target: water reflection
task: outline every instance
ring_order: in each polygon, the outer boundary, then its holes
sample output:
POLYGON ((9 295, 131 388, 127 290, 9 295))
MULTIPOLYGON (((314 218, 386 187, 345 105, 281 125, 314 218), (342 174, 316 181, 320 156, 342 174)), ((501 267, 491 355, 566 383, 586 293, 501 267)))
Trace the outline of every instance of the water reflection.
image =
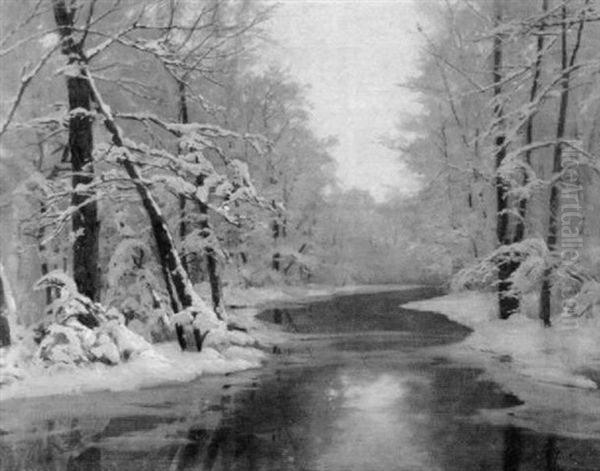
POLYGON ((503 471, 518 471, 520 467, 522 451, 521 435, 518 428, 511 426, 507 426, 504 432, 504 442, 503 465, 503 471))
POLYGON ((66 468, 67 471, 98 471, 102 470, 101 458, 102 454, 100 448, 96 446, 92 446, 85 449, 77 455, 69 457, 66 468))
POLYGON ((316 469, 371 470, 434 470, 438 469, 433 462, 425 443, 413 424, 415 417, 405 399, 410 393, 409 383, 413 378, 386 373, 377 375, 361 374, 343 372, 341 377, 342 389, 339 393, 343 398, 340 417, 335 421, 336 433, 332 445, 317 461, 316 469))
POLYGON ((194 383, 125 393, 100 393, 75 400, 63 397, 1 403, 3 425, 16 422, 15 417, 28 421, 20 432, 10 431, 0 436, 0 470, 204 470, 209 471, 362 470, 461 471, 472 470, 516 470, 520 471, 597 470, 600 462, 600 441, 540 435, 518 427, 502 427, 473 420, 479 409, 499 409, 519 404, 518 399, 503 392, 496 384, 480 380, 481 371, 422 356, 418 347, 459 340, 467 331, 438 316, 400 310, 397 306, 408 298, 396 294, 349 298, 271 314, 274 321, 302 332, 343 331, 326 342, 308 341, 314 354, 305 363, 287 362, 279 355, 272 366, 260 372, 223 378, 205 377, 194 383), (388 328, 387 333, 369 331, 372 325, 388 328), (217 391, 207 399, 208 386, 217 391))

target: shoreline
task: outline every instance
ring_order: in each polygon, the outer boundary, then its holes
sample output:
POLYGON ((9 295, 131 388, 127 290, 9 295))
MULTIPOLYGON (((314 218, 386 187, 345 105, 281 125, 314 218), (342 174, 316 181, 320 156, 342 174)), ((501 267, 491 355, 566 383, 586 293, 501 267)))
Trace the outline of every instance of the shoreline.
POLYGON ((497 320, 495 305, 496 298, 495 293, 462 292, 404 304, 404 308, 438 313, 473 330, 466 339, 456 344, 432 349, 433 354, 442 354, 450 359, 482 370, 481 379, 496 382, 505 392, 517 396, 524 404, 501 410, 481 410, 479 419, 483 421, 529 428, 539 432, 552 433, 580 438, 600 438, 600 394, 597 384, 585 375, 585 371, 597 371, 600 367, 600 346, 596 342, 600 329, 596 326, 583 327, 579 329, 544 328, 538 320, 516 314, 508 320, 497 320))
POLYGON ((244 301, 244 307, 228 307, 230 320, 248 327, 248 333, 262 348, 251 345, 232 345, 222 349, 207 347, 201 352, 181 352, 175 341, 155 344, 132 360, 113 366, 96 363, 82 366, 64 365, 54 365, 49 368, 43 365, 29 365, 22 370, 23 378, 14 382, 0 386, 0 403, 17 399, 62 395, 83 395, 89 393, 107 391, 116 392, 140 390, 175 383, 188 383, 206 375, 224 376, 228 374, 261 368, 270 356, 264 351, 290 340, 292 334, 284 332, 273 325, 268 325, 255 318, 261 311, 277 305, 316 302, 344 295, 373 293, 426 287, 422 285, 355 285, 342 287, 311 285, 306 287, 270 288, 231 292, 231 305, 244 301))

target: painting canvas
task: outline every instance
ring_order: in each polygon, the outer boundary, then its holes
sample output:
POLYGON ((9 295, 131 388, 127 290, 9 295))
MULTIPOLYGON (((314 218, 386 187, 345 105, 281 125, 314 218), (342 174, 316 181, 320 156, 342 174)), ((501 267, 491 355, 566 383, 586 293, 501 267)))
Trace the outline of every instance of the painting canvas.
POLYGON ((0 14, 0 470, 73 470, 339 471, 600 470, 600 320, 600 4, 594 0, 2 0, 0 14))

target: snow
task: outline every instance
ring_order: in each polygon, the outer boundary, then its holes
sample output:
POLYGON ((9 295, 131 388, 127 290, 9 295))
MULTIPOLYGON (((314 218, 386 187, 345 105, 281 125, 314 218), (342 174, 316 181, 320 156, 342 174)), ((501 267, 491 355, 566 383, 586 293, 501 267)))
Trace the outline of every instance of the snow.
MULTIPOLYGON (((192 351, 181 352, 176 342, 153 345, 124 325, 122 316, 114 309, 105 310, 102 306, 94 304, 80 296, 61 303, 61 309, 69 315, 60 315, 61 321, 49 321, 39 345, 34 342, 36 332, 32 331, 13 347, 0 349, 0 400, 18 397, 79 393, 98 390, 120 391, 178 381, 190 381, 204 374, 221 374, 258 367, 267 356, 255 347, 257 340, 247 333, 227 330, 224 323, 209 322, 201 312, 185 312, 190 322, 204 331, 210 330, 202 352, 192 351), (94 308, 101 324, 93 328, 80 324, 76 314, 82 314, 94 308)), ((63 293, 68 293, 68 289, 63 289, 63 293)))
MULTIPOLYGON (((343 293, 374 292, 401 288, 397 286, 372 286, 336 287, 315 285, 301 288, 279 287, 228 291, 229 304, 243 305, 244 309, 230 309, 228 315, 229 322, 247 329, 248 333, 236 330, 228 331, 223 325, 213 326, 205 341, 202 352, 190 351, 182 352, 176 342, 151 344, 124 326, 120 318, 110 319, 94 331, 80 325, 75 319, 69 319, 66 325, 52 324, 50 333, 38 348, 38 361, 31 361, 31 343, 24 342, 10 349, 0 349, 0 400, 22 397, 44 396, 58 394, 77 394, 101 390, 117 391, 130 390, 172 382, 187 382, 205 374, 222 374, 259 367, 266 359, 265 352, 253 347, 258 343, 266 347, 285 341, 290 334, 282 332, 255 319, 262 305, 268 302, 294 302, 320 299, 343 293), (44 362, 41 356, 44 346, 53 359, 44 362), (24 363, 28 366, 20 368, 24 363)), ((186 312, 188 320, 194 316, 186 312)))
POLYGON ((516 425, 535 429, 545 432, 581 437, 597 437, 600 430, 600 397, 598 393, 598 385, 593 379, 600 379, 600 321, 597 316, 580 318, 575 323, 556 318, 550 328, 543 327, 540 321, 517 313, 507 320, 501 320, 496 317, 496 293, 461 292, 426 300, 407 303, 401 307, 411 309, 437 312, 474 330, 463 342, 443 348, 443 353, 464 364, 469 364, 484 371, 481 377, 499 384, 506 391, 515 395, 525 404, 513 408, 480 412, 483 420, 516 425))
POLYGON ((552 328, 545 328, 540 321, 518 314, 512 316, 507 320, 499 320, 496 315, 496 293, 460 292, 428 300, 409 303, 402 307, 413 309, 440 312, 452 320, 472 328, 474 332, 460 345, 462 349, 499 359, 510 364, 516 373, 537 381, 572 387, 591 389, 598 389, 596 383, 579 372, 583 370, 596 368, 600 369, 600 322, 596 319, 582 319, 576 324, 568 322, 556 321, 552 328))
MULTIPOLYGON (((129 390, 171 382, 184 382, 191 381, 204 374, 223 374, 258 367, 265 360, 265 355, 262 351, 247 347, 231 346, 219 351, 213 348, 206 348, 201 352, 181 352, 175 341, 152 346, 128 361, 112 366, 101 363, 92 363, 84 366, 66 365, 55 365, 49 368, 39 364, 18 373, 23 379, 4 386, 0 391, 0 401, 18 397, 28 397, 58 394, 71 394, 102 390, 118 391, 129 390)), ((104 351, 109 343, 96 347, 104 351)))

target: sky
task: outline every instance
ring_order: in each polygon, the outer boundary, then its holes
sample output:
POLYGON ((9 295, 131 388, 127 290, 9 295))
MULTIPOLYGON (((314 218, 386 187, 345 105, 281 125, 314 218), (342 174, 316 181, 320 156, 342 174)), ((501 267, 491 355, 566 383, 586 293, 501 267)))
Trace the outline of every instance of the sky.
POLYGON ((418 111, 415 95, 397 85, 417 73, 416 65, 420 46, 420 38, 416 31, 417 15, 413 0, 285 0, 280 2, 269 27, 275 41, 274 54, 278 61, 300 82, 310 87, 308 97, 313 106, 312 126, 320 137, 337 136, 340 143, 332 153, 338 163, 338 178, 343 188, 357 188, 367 190, 379 201, 383 201, 390 192, 405 193, 414 192, 418 187, 418 177, 403 165, 399 153, 385 148, 379 143, 380 137, 394 134, 400 119, 418 111))

